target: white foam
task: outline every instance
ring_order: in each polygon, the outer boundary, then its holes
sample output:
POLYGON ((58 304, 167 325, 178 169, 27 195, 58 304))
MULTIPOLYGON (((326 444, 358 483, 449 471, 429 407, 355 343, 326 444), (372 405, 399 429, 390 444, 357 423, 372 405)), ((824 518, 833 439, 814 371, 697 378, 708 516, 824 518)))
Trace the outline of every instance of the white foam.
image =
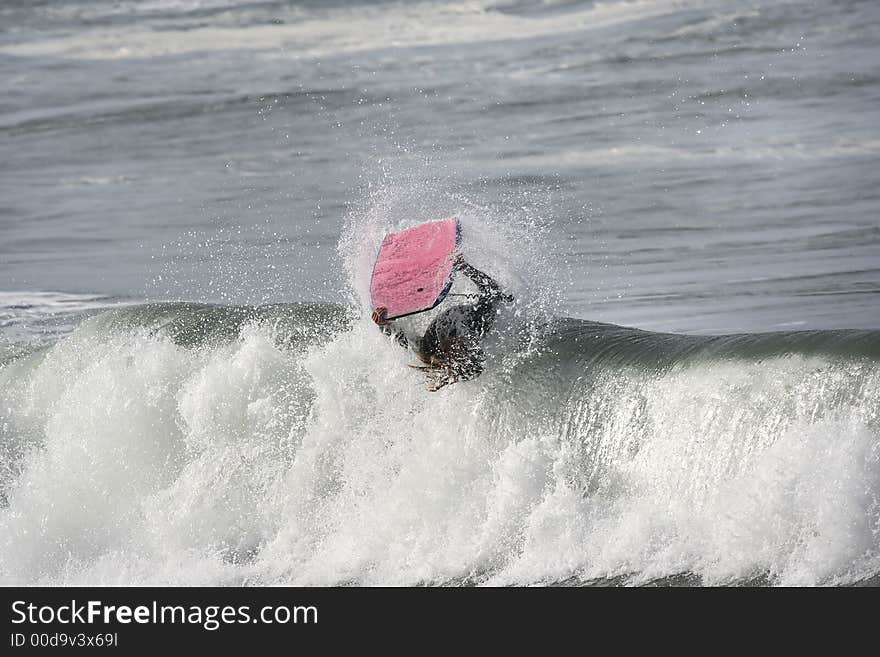
POLYGON ((821 360, 790 358, 749 365, 738 363, 694 366, 655 380, 628 382, 618 388, 619 398, 608 401, 614 389, 602 387, 604 408, 592 408, 588 399, 577 426, 590 431, 574 435, 589 442, 586 453, 569 450, 573 459, 557 464, 558 474, 528 519, 522 553, 495 578, 498 584, 575 576, 585 581, 636 573, 635 583, 684 572, 697 573, 708 583, 729 583, 767 575, 776 583, 808 585, 848 582, 875 572, 880 564, 880 544, 876 541, 880 524, 880 450, 872 402, 879 390, 877 368, 836 368, 821 360), (849 400, 840 399, 857 379, 865 386, 849 400))

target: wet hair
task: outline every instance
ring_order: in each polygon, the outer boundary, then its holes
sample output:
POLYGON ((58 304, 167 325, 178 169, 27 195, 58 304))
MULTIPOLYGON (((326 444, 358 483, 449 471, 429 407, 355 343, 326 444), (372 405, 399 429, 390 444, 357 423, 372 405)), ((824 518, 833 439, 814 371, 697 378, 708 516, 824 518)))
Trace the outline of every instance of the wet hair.
POLYGON ((462 342, 456 341, 444 344, 434 343, 427 349, 417 351, 418 358, 426 365, 425 369, 444 370, 455 380, 467 380, 475 378, 481 374, 484 368, 485 355, 482 349, 475 345, 468 346, 462 342))

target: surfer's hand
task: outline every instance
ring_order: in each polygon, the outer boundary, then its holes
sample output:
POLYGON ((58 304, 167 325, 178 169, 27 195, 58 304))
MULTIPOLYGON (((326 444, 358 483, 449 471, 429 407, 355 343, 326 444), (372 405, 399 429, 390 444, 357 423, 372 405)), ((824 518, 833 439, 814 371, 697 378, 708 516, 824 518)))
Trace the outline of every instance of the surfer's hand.
POLYGON ((386 316, 387 312, 387 307, 378 307, 373 311, 372 316, 372 321, 378 325, 382 326, 388 323, 386 316))

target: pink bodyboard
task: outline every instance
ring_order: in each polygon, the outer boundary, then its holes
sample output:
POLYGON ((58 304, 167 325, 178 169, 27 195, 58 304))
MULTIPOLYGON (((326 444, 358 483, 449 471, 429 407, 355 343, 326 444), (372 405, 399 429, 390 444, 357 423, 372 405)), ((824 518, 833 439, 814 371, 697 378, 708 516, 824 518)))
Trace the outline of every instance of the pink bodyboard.
POLYGON ((422 224, 398 233, 392 233, 385 236, 374 266, 371 283, 371 297, 374 308, 387 307, 387 318, 391 319, 431 309, 441 302, 452 285, 452 260, 460 238, 459 220, 452 218, 447 220, 422 224))

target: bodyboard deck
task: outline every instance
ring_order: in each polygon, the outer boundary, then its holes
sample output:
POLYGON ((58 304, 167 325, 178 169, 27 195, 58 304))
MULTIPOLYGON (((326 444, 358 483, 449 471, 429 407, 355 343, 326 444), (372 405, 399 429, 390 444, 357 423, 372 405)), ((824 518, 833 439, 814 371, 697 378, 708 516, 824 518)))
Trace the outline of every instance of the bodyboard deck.
POLYGON ((371 282, 371 297, 374 308, 383 307, 387 309, 386 318, 393 319, 428 310, 434 307, 444 299, 452 284, 453 255, 460 242, 460 226, 456 217, 442 221, 425 223, 403 231, 386 235, 382 243, 374 267, 371 282))

